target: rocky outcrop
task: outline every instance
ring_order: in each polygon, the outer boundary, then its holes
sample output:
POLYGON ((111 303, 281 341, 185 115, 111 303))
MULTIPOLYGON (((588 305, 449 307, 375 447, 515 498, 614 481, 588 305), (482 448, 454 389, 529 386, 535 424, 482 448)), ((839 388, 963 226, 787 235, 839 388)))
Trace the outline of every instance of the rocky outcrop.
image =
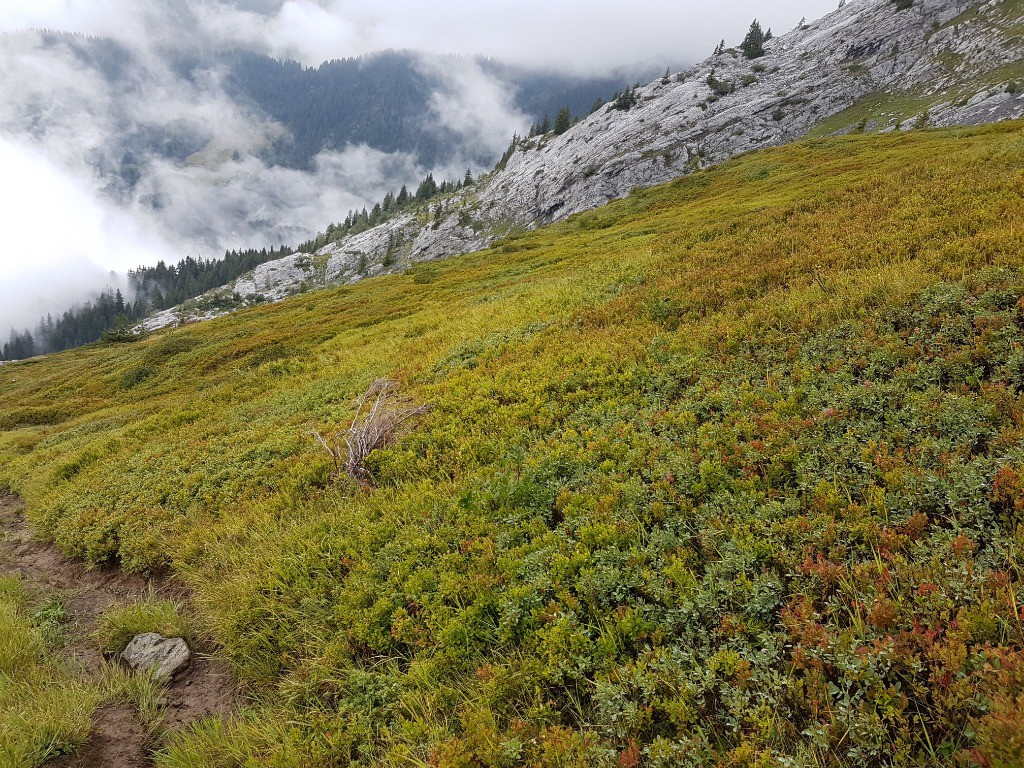
MULTIPOLYGON (((263 265, 229 287, 240 305, 278 299, 309 288, 350 282, 407 267, 412 263, 478 250, 514 229, 550 223, 628 195, 633 188, 654 186, 754 149, 777 145, 811 134, 903 130, 913 127, 971 125, 1024 116, 1024 11, 1017 0, 919 0, 902 11, 890 0, 850 0, 835 12, 766 43, 766 56, 748 61, 737 48, 723 51, 688 71, 635 89, 636 104, 624 110, 608 104, 562 135, 525 140, 502 168, 441 201, 443 213, 440 219, 428 212, 402 214, 378 227, 329 245, 313 256, 297 255, 263 265)), ((201 300, 148 320, 149 328, 212 312, 201 300)))

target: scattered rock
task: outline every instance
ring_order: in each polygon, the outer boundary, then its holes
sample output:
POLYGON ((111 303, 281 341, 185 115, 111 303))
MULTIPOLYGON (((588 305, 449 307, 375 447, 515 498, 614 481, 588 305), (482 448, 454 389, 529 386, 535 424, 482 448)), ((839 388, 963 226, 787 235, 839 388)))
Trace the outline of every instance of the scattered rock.
POLYGON ((181 638, 166 638, 156 633, 144 633, 134 637, 122 653, 121 658, 131 667, 136 670, 153 670, 156 677, 168 681, 188 665, 191 655, 187 643, 181 638))

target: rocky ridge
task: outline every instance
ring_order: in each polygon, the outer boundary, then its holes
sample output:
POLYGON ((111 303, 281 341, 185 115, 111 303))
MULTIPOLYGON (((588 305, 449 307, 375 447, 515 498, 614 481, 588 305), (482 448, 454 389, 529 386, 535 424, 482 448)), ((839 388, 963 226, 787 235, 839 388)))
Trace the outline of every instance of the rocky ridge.
POLYGON ((918 0, 902 11, 893 0, 850 0, 829 15, 767 42, 765 56, 750 61, 736 49, 726 49, 685 72, 636 88, 636 104, 624 110, 608 104, 560 136, 549 135, 522 141, 505 165, 468 187, 433 202, 431 209, 403 213, 374 228, 330 244, 314 254, 300 253, 262 265, 233 283, 145 321, 147 329, 203 319, 263 301, 276 301, 303 291, 408 269, 414 263, 482 249, 513 231, 554 222, 628 195, 633 189, 657 185, 755 149, 779 145, 804 136, 980 124, 1024 116, 1024 0, 918 0))

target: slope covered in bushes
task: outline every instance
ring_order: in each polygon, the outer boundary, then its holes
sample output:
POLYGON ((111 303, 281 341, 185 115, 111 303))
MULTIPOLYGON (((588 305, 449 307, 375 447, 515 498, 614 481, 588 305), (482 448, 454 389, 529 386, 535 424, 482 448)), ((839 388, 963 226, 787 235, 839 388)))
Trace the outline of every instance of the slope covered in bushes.
POLYGON ((23 495, 34 523, 70 553, 139 570, 170 565, 194 586, 208 625, 254 696, 237 722, 209 724, 169 746, 161 765, 611 766, 1020 764, 1024 647, 1020 611, 1024 500, 1024 125, 817 140, 750 155, 543 230, 511 237, 489 251, 163 333, 133 345, 91 348, 0 368, 0 481, 23 495), (331 478, 331 459, 309 434, 345 426, 353 398, 384 374, 432 409, 414 432, 366 462, 376 488, 331 478))

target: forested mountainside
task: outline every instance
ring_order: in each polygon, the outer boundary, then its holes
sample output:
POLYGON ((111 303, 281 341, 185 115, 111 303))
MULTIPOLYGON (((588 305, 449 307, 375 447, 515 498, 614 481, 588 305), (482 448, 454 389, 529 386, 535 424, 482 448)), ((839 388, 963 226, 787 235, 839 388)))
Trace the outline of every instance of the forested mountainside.
MULTIPOLYGON (((135 571, 168 569, 194 591, 194 634, 215 639, 246 693, 237 716, 203 721, 158 745, 157 766, 765 766, 1016 766, 1024 760, 1021 514, 1024 496, 1024 229, 1024 124, 817 138, 749 154, 533 232, 516 233, 483 251, 157 333, 136 343, 96 346, 0 367, 0 485, 23 496, 30 522, 70 555, 135 571), (356 413, 355 398, 382 377, 419 413, 393 443, 360 457, 350 478, 338 443, 356 413)), ((30 761, 42 726, 49 746, 72 751, 86 736, 99 694, 55 675, 33 678, 0 702, 55 701, 39 724, 10 721, 30 761)), ((174 601, 132 608, 137 631, 174 623, 174 601)), ((24 633, 35 615, 4 590, 0 602, 24 633)))
POLYGON ((350 234, 342 230, 312 258, 303 253, 264 265, 224 289, 146 321, 150 328, 223 312, 224 295, 237 296, 236 307, 325 285, 351 282, 459 252, 473 252, 520 228, 529 228, 604 204, 633 190, 694 172, 751 149, 784 143, 800 136, 905 130, 913 127, 978 124, 1024 115, 1024 62, 1021 55, 1024 8, 1018 0, 937 0, 928 3, 854 0, 824 18, 768 40, 752 58, 739 47, 722 47, 697 67, 629 90, 566 131, 515 139, 495 171, 467 189, 389 219, 380 226, 350 234))
MULTIPOLYGON (((261 264, 278 259, 293 252, 288 246, 279 248, 236 250, 229 251, 220 259, 197 259, 190 256, 171 266, 162 261, 151 267, 140 266, 125 275, 126 289, 109 288, 94 298, 76 305, 56 317, 49 315, 41 318, 35 327, 19 331, 13 328, 0 350, 0 361, 25 359, 37 355, 70 349, 100 340, 134 340, 138 335, 131 329, 155 311, 175 306, 231 281, 261 264)), ((227 300, 223 308, 229 308, 233 305, 227 300)))
MULTIPOLYGON (((425 168, 434 168, 451 161, 460 141, 428 120, 432 96, 442 86, 438 71, 461 66, 459 57, 426 57, 412 52, 392 51, 371 56, 330 61, 316 67, 305 67, 293 61, 281 61, 247 51, 217 55, 216 61, 227 66, 230 91, 287 127, 289 133, 274 144, 269 156, 276 162, 295 168, 308 167, 319 152, 364 143, 383 151, 413 153, 425 168)), ((513 104, 538 123, 546 115, 551 119, 565 106, 575 115, 586 115, 593 103, 650 72, 627 72, 616 76, 579 78, 548 72, 533 72, 482 59, 481 66, 514 93, 513 104)), ((489 168, 497 158, 480 156, 473 159, 489 168)), ((192 69, 210 65, 201 59, 187 65, 192 69)))

